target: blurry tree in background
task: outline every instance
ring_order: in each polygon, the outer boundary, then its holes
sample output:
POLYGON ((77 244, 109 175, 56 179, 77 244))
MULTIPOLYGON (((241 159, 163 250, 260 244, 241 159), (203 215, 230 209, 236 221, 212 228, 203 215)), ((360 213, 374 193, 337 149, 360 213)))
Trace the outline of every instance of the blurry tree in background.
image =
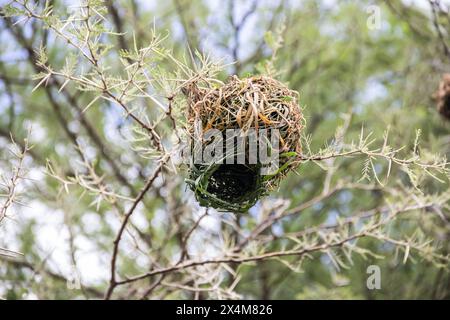
POLYGON ((432 97, 444 72, 450 72, 450 7, 443 1, 205 1, 96 1, 1 1, 0 31, 0 298, 9 299, 158 299, 253 298, 272 299, 357 298, 366 299, 389 298, 450 298, 449 248, 450 226, 449 166, 445 157, 450 153, 450 122, 437 112, 432 97), (180 89, 194 79, 219 84, 235 73, 240 77, 260 74, 274 76, 299 92, 306 123, 298 172, 290 174, 273 193, 244 214, 225 213, 199 207, 185 183, 185 167, 176 161, 185 132, 186 101, 180 89), (367 286, 368 266, 380 266, 382 288, 372 290, 367 286))

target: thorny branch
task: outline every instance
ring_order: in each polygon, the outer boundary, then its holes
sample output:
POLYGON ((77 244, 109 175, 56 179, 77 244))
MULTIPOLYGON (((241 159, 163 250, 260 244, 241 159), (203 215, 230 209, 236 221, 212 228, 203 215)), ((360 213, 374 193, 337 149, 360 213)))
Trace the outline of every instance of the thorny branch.
MULTIPOLYGON (((27 170, 24 166, 25 157, 31 151, 32 147, 29 143, 30 130, 27 137, 24 140, 23 144, 19 144, 15 142, 12 136, 11 137, 12 147, 9 148, 9 151, 12 155, 16 163, 14 163, 11 169, 11 173, 8 177, 7 173, 0 171, 0 228, 4 219, 7 218, 7 214, 13 205, 23 205, 19 199, 19 184, 21 181, 26 179, 27 170)), ((17 252, 6 249, 0 247, 0 256, 13 257, 20 255, 17 252)))
POLYGON ((25 157, 32 147, 29 144, 29 138, 24 139, 24 144, 20 148, 16 143, 11 136, 13 147, 9 149, 10 152, 17 161, 17 164, 13 166, 12 170, 12 174, 9 178, 0 172, 0 190, 3 189, 4 190, 0 195, 1 198, 4 198, 0 206, 0 224, 6 216, 7 218, 7 212, 10 207, 14 204, 20 204, 20 201, 18 199, 18 185, 20 181, 26 179, 25 175, 27 171, 24 167, 24 163, 25 157))
POLYGON ((152 175, 148 180, 146 184, 137 197, 134 201, 131 207, 125 215, 122 223, 116 237, 114 241, 114 246, 113 253, 111 261, 111 275, 110 284, 105 296, 106 300, 110 299, 115 287, 118 283, 116 279, 116 265, 120 242, 124 231, 131 216, 140 202, 141 202, 145 195, 152 186, 153 183, 158 176, 163 167, 164 162, 162 161, 157 167, 152 175))

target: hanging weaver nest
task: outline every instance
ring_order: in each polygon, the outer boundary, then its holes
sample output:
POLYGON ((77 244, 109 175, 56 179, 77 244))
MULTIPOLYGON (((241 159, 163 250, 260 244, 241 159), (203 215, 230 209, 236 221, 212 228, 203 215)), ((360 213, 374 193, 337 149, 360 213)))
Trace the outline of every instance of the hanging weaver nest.
POLYGON ((212 87, 209 83, 191 82, 182 89, 187 98, 188 104, 187 122, 188 132, 193 142, 198 138, 198 132, 206 132, 210 129, 216 129, 220 131, 225 139, 225 133, 227 129, 240 129, 243 133, 251 131, 259 132, 263 129, 277 129, 279 133, 279 145, 277 151, 279 157, 277 170, 269 175, 261 174, 261 170, 264 165, 260 161, 250 162, 248 143, 245 148, 245 162, 240 164, 213 163, 207 164, 190 163, 188 184, 193 191, 198 202, 203 206, 212 207, 222 211, 245 212, 255 204, 259 198, 266 194, 275 187, 288 171, 294 169, 299 161, 294 161, 301 152, 300 136, 303 125, 303 118, 298 102, 298 93, 289 89, 282 83, 269 77, 261 76, 240 79, 233 75, 227 82, 219 87, 212 87))
POLYGON ((447 119, 450 120, 450 74, 448 73, 444 74, 440 83, 437 91, 433 96, 433 97, 437 103, 437 109, 440 114, 447 119))

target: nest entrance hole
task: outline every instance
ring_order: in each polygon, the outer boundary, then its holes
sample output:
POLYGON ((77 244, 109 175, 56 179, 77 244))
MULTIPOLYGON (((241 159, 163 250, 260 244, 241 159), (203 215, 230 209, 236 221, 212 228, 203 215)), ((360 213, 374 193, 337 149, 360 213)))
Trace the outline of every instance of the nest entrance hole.
POLYGON ((221 164, 214 172, 211 176, 208 186, 207 191, 223 201, 232 202, 238 201, 253 191, 257 188, 257 173, 254 168, 241 164, 221 164))

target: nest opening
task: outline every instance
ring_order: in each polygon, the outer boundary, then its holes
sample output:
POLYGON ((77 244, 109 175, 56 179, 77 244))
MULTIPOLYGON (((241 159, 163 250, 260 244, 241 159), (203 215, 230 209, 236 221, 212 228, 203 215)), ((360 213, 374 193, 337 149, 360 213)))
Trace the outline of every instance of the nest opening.
POLYGON ((247 194, 251 193, 257 188, 257 172, 255 172, 255 168, 240 164, 220 164, 211 176, 210 179, 207 190, 211 194, 217 196, 220 200, 237 203, 243 198, 245 199, 247 194))
POLYGON ((249 160, 250 156, 247 144, 245 148, 245 161, 240 164, 225 164, 221 162, 210 164, 191 164, 188 183, 200 205, 226 211, 245 212, 257 202, 259 198, 275 187, 288 171, 293 169, 299 164, 295 159, 301 150, 300 137, 303 126, 303 118, 298 101, 298 93, 287 88, 284 84, 270 77, 260 76, 241 79, 233 75, 228 82, 218 87, 206 81, 191 82, 182 89, 187 98, 188 107, 187 114, 187 130, 192 141, 199 141, 206 146, 208 143, 202 139, 202 135, 210 129, 215 129, 221 132, 224 138, 227 129, 239 129, 246 134, 251 130, 258 132, 262 129, 277 129, 280 136, 279 146, 275 146, 279 152, 279 170, 274 174, 268 176, 261 173, 261 168, 265 165, 260 162, 250 164, 249 160))

